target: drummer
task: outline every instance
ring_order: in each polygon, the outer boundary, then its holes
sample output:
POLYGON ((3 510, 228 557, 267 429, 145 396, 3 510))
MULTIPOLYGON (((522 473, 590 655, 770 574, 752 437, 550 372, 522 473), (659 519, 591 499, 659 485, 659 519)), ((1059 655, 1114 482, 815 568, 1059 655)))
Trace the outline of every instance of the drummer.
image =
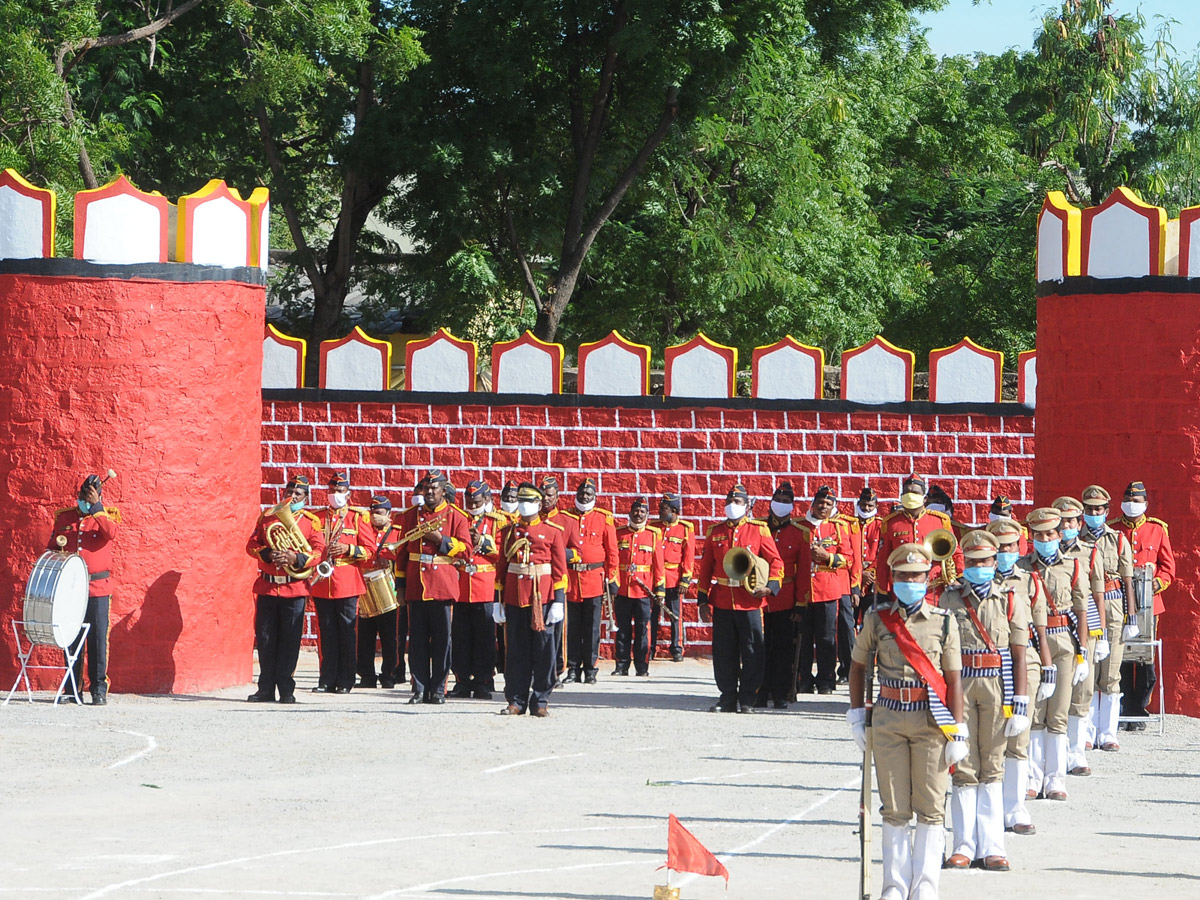
MULTIPOLYGON (((357 669, 360 688, 374 688, 378 685, 386 689, 395 688, 394 679, 399 657, 398 644, 398 622, 399 608, 395 606, 388 611, 376 616, 363 616, 360 602, 357 639, 357 669), (375 666, 375 650, 377 638, 382 654, 380 673, 377 677, 375 666)), ((400 536, 392 520, 392 503, 387 496, 377 495, 372 497, 369 509, 370 521, 376 540, 376 549, 371 559, 370 568, 385 568, 394 580, 394 563, 380 559, 378 547, 400 536)))
MULTIPOLYGON (((120 520, 119 510, 103 505, 101 479, 95 475, 87 475, 79 488, 76 506, 57 511, 52 534, 46 549, 80 554, 86 563, 89 574, 89 591, 84 622, 89 624, 86 641, 88 685, 93 705, 105 705, 108 691, 107 662, 112 552, 120 520)), ((84 653, 80 652, 75 660, 75 683, 77 692, 82 683, 84 653)), ((76 653, 81 637, 76 637, 70 648, 70 654, 76 653)), ((77 693, 75 702, 83 703, 77 693)))

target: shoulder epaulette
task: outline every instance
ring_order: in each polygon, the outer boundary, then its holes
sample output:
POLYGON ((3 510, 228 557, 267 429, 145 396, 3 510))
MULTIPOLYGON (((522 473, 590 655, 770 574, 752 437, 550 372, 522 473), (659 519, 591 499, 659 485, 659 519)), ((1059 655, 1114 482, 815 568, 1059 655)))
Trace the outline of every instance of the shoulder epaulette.
POLYGON ((1110 527, 1120 524, 1123 520, 1123 516, 1117 516, 1106 521, 1106 525, 1110 527))
POLYGON ((53 515, 55 519, 59 516, 65 513, 69 512, 78 508, 76 505, 71 507, 67 507, 56 509, 53 515))
POLYGON ((751 524, 766 527, 767 523, 765 520, 756 518, 748 518, 746 521, 751 524))
POLYGON ((1155 517, 1147 516, 1147 521, 1157 523, 1165 531, 1167 531, 1169 527, 1166 522, 1162 520, 1155 517))
POLYGON ((811 527, 807 520, 792 519, 789 524, 794 527, 807 533, 811 531, 811 527))
POLYGON ((448 503, 449 506, 463 515, 470 518, 469 514, 462 508, 456 504, 452 503, 448 503))
POLYGON ((707 527, 705 531, 705 535, 706 539, 710 538, 713 532, 721 523, 717 522, 707 527))
POLYGON ((322 524, 320 517, 313 511, 308 509, 301 510, 300 515, 305 516, 312 520, 312 522, 318 525, 322 524))
POLYGON ((841 521, 852 531, 857 530, 861 530, 861 525, 856 516, 852 516, 844 513, 840 513, 835 517, 840 521, 841 521))
POLYGON ((654 525, 646 524, 646 529, 651 531, 657 535, 661 538, 662 534, 662 530, 654 525))
POLYGON ((676 521, 680 523, 689 531, 694 531, 695 527, 693 523, 689 520, 683 519, 679 519, 676 521))
POLYGON ((104 509, 105 513, 112 519, 119 524, 122 522, 121 514, 118 508, 114 506, 113 507, 105 506, 104 509))
POLYGON ((580 519, 582 514, 576 510, 567 509, 569 510, 564 510, 559 513, 560 515, 567 516, 578 519, 580 519))
POLYGON ((487 517, 505 525, 509 524, 511 520, 504 514, 493 510, 486 514, 487 517))
POLYGON ((949 615, 949 610, 944 609, 939 607, 926 604, 927 609, 930 613, 945 617, 945 616, 949 615))
POLYGON ((902 509, 896 509, 881 518, 881 524, 885 524, 896 517, 904 514, 906 512, 902 509))
POLYGON ((565 532, 564 526, 557 523, 551 520, 547 519, 542 519, 543 523, 556 528, 560 530, 565 532))
POLYGON ((941 519, 947 525, 952 527, 954 523, 948 514, 934 510, 926 510, 926 513, 941 519))

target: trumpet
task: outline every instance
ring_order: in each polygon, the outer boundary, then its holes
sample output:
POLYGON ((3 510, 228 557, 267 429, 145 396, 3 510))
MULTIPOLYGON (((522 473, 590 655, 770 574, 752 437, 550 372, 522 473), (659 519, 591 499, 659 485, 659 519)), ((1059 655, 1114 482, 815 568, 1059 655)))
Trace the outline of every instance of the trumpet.
POLYGON ((727 578, 731 581, 736 581, 752 593, 766 588, 769 575, 769 566, 766 560, 744 547, 733 547, 723 556, 722 565, 727 578))
MULTIPOLYGON (((290 509, 289 501, 285 500, 271 509, 267 515, 275 517, 276 521, 268 523, 264 530, 264 539, 271 550, 300 552, 309 557, 312 553, 311 546, 300 530, 290 509)), ((290 577, 300 580, 308 579, 313 571, 313 567, 302 569, 284 566, 284 569, 290 577)))
POLYGON ((957 580, 958 576, 953 561, 953 556, 958 546, 958 541, 954 534, 946 529, 937 529, 929 534, 924 541, 924 545, 934 560, 942 564, 941 573, 936 580, 937 584, 947 585, 957 580))
POLYGON ((396 541, 386 543, 379 548, 393 551, 401 545, 417 539, 436 531, 440 530, 444 523, 442 517, 437 517, 418 524, 396 541))

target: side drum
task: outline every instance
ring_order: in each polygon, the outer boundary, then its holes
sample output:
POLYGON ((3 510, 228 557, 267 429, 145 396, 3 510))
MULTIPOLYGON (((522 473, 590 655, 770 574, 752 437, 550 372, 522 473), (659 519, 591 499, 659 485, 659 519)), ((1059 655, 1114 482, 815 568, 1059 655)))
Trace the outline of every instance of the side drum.
POLYGON ((394 578, 389 568, 367 570, 363 574, 365 592, 359 601, 359 614, 366 619, 382 615, 398 608, 394 578))
POLYGON ((35 564, 26 586, 23 611, 26 634, 32 642, 67 649, 81 631, 86 613, 88 596, 89 572, 81 555, 69 553, 48 551, 41 555, 35 564))

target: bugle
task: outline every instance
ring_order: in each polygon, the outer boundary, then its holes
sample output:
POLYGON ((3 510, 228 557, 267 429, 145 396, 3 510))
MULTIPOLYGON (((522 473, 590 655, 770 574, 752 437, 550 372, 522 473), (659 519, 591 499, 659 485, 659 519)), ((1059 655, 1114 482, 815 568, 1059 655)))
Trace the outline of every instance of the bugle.
POLYGON ((380 549, 386 549, 392 552, 401 545, 423 537, 441 529, 444 524, 443 518, 439 516, 418 524, 403 535, 398 540, 381 545, 380 549))
POLYGON ((769 565, 766 560, 744 547, 732 547, 723 558, 722 565, 728 580, 744 587, 752 593, 766 589, 769 575, 769 565))

